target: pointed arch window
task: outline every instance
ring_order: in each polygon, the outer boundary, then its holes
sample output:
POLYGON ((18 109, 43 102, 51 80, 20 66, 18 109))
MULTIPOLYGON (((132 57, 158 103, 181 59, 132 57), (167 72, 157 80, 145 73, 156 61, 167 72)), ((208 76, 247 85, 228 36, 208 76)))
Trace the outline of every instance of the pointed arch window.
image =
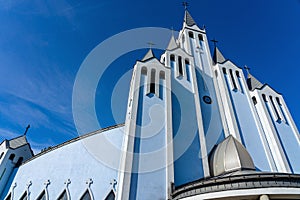
POLYGON ((115 200, 115 194, 113 190, 111 190, 109 194, 106 196, 105 200, 115 200))
POLYGON ((46 200, 46 196, 45 189, 38 197, 36 200, 46 200))
POLYGON ((19 200, 27 200, 28 199, 27 196, 27 192, 24 192, 24 193, 19 200))
POLYGON ((257 103, 256 97, 252 97, 252 100, 255 106, 257 103))
POLYGON ((189 31, 191 32, 188 33, 190 38, 194 38, 194 36, 193 32, 189 31))
POLYGON ((90 192, 87 190, 85 192, 80 199, 81 200, 92 200, 90 192))
POLYGON ((68 200, 67 193, 67 192, 65 189, 57 199, 58 200, 68 200))

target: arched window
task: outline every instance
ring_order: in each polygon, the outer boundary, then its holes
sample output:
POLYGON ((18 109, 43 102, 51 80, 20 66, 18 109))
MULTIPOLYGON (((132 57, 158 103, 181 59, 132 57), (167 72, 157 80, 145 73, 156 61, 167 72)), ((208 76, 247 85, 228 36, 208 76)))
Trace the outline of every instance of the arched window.
POLYGON ((192 38, 194 38, 193 32, 190 31, 189 33, 189 37, 192 38))
POLYGON ((147 73, 147 68, 146 67, 142 67, 141 72, 141 74, 146 75, 147 73))
POLYGON ((233 75, 232 69, 228 70, 230 71, 230 75, 233 85, 233 89, 236 90, 237 88, 236 82, 235 81, 233 75))
POLYGON ((36 200, 46 200, 46 196, 45 189, 38 197, 36 200))
POLYGON ((185 59, 186 73, 187 81, 190 81, 190 64, 188 59, 185 59))
POLYGON ((92 200, 91 195, 87 189, 80 199, 81 200, 92 200))
POLYGON ((17 162, 16 165, 16 167, 18 167, 22 164, 23 160, 23 157, 20 157, 17 162))
POLYGON ((255 97, 252 97, 252 100, 255 106, 257 103, 257 101, 255 97))
POLYGON ((57 199, 58 200, 68 200, 67 196, 67 192, 68 191, 64 190, 57 199))
POLYGON ((150 93, 153 93, 154 95, 155 91, 155 69, 152 69, 151 72, 151 77, 150 81, 151 79, 150 86, 150 93))
POLYGON ((165 73, 164 71, 160 71, 159 76, 159 98, 162 99, 163 99, 164 87, 165 73))
POLYGON ((11 154, 9 157, 9 160, 13 160, 15 158, 15 154, 11 154))
POLYGON ((175 61, 175 57, 172 53, 172 55, 170 55, 170 59, 171 61, 175 61))
POLYGON ((240 74, 239 71, 236 71, 236 75, 239 79, 240 78, 240 74))
POLYGON ((3 151, 0 156, 0 159, 3 157, 4 153, 3 151))
POLYGON ((223 74, 227 74, 226 68, 222 68, 223 74))
POLYGON ((198 35, 199 41, 203 41, 203 36, 200 34, 198 35))
POLYGON ((112 189, 105 199, 106 200, 115 200, 115 194, 113 190, 112 189))
POLYGON ((280 105, 281 106, 282 105, 280 101, 279 97, 276 97, 276 100, 279 106, 280 105))
POLYGON ((271 101, 272 106, 275 112, 275 114, 277 118, 276 120, 281 120, 281 118, 279 114, 279 111, 277 109, 277 107, 276 107, 274 102, 272 96, 269 96, 269 97, 271 101))
POLYGON ((215 70, 215 76, 218 77, 218 72, 219 71, 215 70))
POLYGON ((263 99, 266 103, 267 101, 267 99, 265 94, 262 94, 263 99))
POLYGON ((180 55, 178 58, 178 68, 179 76, 182 76, 183 74, 182 61, 182 59, 180 55))

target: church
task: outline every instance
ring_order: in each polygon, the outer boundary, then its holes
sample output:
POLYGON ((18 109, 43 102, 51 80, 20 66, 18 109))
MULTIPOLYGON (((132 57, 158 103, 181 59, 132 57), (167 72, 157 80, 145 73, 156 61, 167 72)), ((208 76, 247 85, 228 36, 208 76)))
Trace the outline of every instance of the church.
POLYGON ((7 200, 129 200, 139 199, 143 200, 182 199, 190 200, 199 199, 258 199, 262 200, 275 199, 300 199, 300 135, 282 95, 267 84, 263 84, 248 72, 245 76, 243 70, 228 58, 215 46, 211 54, 205 28, 200 28, 186 8, 183 23, 178 38, 171 36, 168 46, 160 57, 156 57, 150 48, 141 60, 136 61, 131 79, 125 123, 94 131, 65 142, 34 155, 25 135, 3 141, 0 145, 0 200, 7 200))

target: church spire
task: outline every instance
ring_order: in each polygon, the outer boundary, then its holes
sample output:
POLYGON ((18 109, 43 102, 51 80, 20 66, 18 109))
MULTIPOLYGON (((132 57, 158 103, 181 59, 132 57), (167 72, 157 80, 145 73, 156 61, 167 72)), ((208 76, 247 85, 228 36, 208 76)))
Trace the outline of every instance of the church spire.
POLYGON ((186 25, 192 27, 190 26, 196 25, 195 21, 194 20, 190 14, 187 9, 185 9, 184 22, 186 25))
POLYGON ((172 50, 176 48, 178 48, 178 46, 175 40, 174 36, 173 34, 170 40, 168 45, 167 50, 172 50))
POLYGON ((155 57, 151 48, 150 48, 146 55, 144 57, 141 61, 145 61, 155 57))
POLYGON ((222 63, 226 61, 226 60, 220 51, 217 47, 216 44, 214 50, 213 60, 215 64, 218 63, 222 63))
POLYGON ((258 89, 262 87, 264 84, 263 84, 259 81, 252 75, 249 73, 248 72, 247 79, 247 83, 249 90, 253 91, 254 89, 258 89))

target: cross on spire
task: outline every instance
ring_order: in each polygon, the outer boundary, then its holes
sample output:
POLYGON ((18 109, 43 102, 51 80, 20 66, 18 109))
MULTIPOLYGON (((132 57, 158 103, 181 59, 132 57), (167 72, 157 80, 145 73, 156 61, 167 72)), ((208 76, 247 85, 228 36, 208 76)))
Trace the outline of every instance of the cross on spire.
POLYGON ((214 39, 210 40, 214 43, 214 47, 216 47, 218 42, 216 39, 214 39))
POLYGON ((183 7, 184 5, 184 7, 186 11, 188 6, 189 6, 188 2, 184 1, 185 2, 182 2, 183 7))
POLYGON ((247 74, 250 74, 250 68, 246 65, 245 64, 244 68, 247 72, 247 74))
POLYGON ((150 49, 152 49, 152 46, 156 45, 154 43, 150 41, 151 42, 146 43, 148 44, 150 49))
POLYGON ((171 30, 173 38, 174 36, 174 29, 172 25, 171 30))
POLYGON ((26 128, 25 133, 24 131, 24 135, 26 135, 28 131, 28 130, 30 127, 30 126, 29 124, 26 128))

